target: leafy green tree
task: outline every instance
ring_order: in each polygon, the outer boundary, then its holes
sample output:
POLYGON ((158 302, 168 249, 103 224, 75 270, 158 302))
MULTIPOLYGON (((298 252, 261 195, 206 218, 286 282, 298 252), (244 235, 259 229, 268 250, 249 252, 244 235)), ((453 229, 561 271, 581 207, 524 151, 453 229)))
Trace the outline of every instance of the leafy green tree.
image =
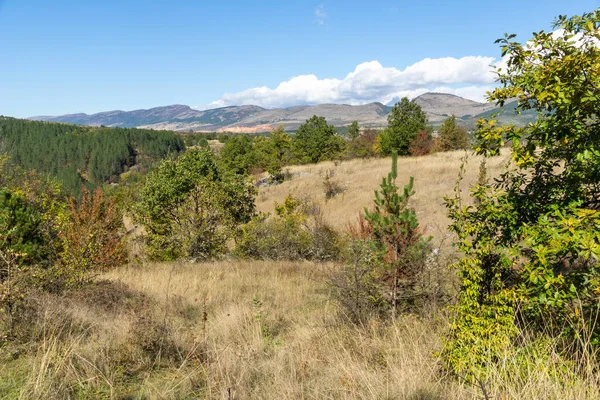
POLYGON ((380 150, 383 155, 390 155, 395 150, 400 155, 409 155, 409 147, 411 142, 417 135, 420 130, 425 130, 428 122, 426 114, 414 100, 410 101, 405 97, 394 105, 388 117, 388 127, 382 132, 381 137, 380 150))
POLYGON ((268 138, 258 137, 255 140, 255 147, 258 161, 257 162, 258 166, 269 172, 272 178, 278 181, 283 180, 282 168, 290 162, 291 154, 290 155, 292 139, 284 130, 283 124, 274 129, 270 134, 268 138))
POLYGON ((315 115, 309 119, 297 129, 293 142, 293 152, 298 162, 303 163, 315 163, 326 160, 332 159, 340 155, 344 147, 344 139, 336 135, 335 127, 329 125, 324 117, 319 117, 315 115))
POLYGON ((360 134, 360 128, 358 122, 359 121, 353 121, 349 127, 348 130, 348 138, 353 141, 359 138, 360 134))
POLYGON ((225 143, 219 154, 220 160, 225 167, 238 174, 248 174, 252 168, 257 164, 257 156, 253 146, 252 139, 247 135, 240 135, 229 138, 225 143))
POLYGON ((460 150, 468 148, 469 142, 467 134, 467 130, 463 127, 456 124, 456 117, 453 115, 445 120, 438 131, 438 141, 437 146, 440 151, 445 151, 460 150))
POLYGON ((175 160, 164 160, 159 167, 148 175, 142 188, 141 199, 135 208, 137 220, 145 226, 147 233, 147 242, 150 257, 160 259, 175 259, 180 257, 211 258, 224 251, 226 242, 232 235, 237 225, 248 221, 254 213, 254 202, 255 188, 242 176, 234 174, 219 167, 211 151, 191 149, 175 160))
POLYGON ((39 261, 44 252, 44 242, 41 229, 42 219, 40 214, 33 205, 29 203, 23 195, 3 189, 0 192, 0 250, 19 254, 19 261, 29 263, 39 261))
POLYGON ((490 99, 501 105, 513 98, 518 98, 517 111, 534 110, 538 112, 538 120, 526 127, 498 126, 495 120, 478 123, 476 152, 488 157, 498 155, 506 137, 513 144, 510 152, 514 164, 492 181, 483 179, 471 189, 475 204, 469 205, 462 203, 458 186, 456 197, 448 199, 449 214, 453 221, 452 228, 458 236, 458 246, 465 255, 457 264, 462 282, 457 314, 443 354, 452 370, 475 380, 485 378, 487 364, 504 349, 515 344, 514 339, 521 329, 533 330, 537 333, 564 336, 572 351, 578 351, 582 330, 587 336, 588 350, 595 354, 600 340, 600 326, 595 323, 600 299, 600 158, 600 125, 597 118, 600 105, 600 49, 597 44, 600 36, 600 10, 580 16, 557 18, 555 33, 537 32, 525 46, 513 40, 516 35, 507 35, 498 41, 508 61, 505 69, 497 71, 500 87, 491 92, 490 99))

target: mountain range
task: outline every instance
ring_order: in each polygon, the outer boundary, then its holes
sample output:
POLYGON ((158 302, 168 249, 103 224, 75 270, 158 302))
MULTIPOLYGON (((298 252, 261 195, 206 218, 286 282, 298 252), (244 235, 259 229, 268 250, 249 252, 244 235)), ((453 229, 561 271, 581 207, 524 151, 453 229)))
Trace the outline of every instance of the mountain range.
MULTIPOLYGON (((356 120, 361 127, 379 128, 387 125, 387 116, 391 110, 392 106, 375 102, 363 105, 328 104, 297 106, 285 108, 268 109, 252 105, 232 106, 206 110, 197 110, 185 105, 173 105, 133 111, 109 111, 89 115, 82 113, 57 116, 36 116, 27 119, 95 126, 124 127, 133 127, 179 131, 224 131, 245 133, 262 132, 268 131, 281 124, 288 130, 295 130, 309 118, 315 115, 325 117, 329 123, 337 127, 346 126, 356 120)), ((436 93, 426 93, 415 98, 415 102, 419 104, 426 113, 431 124, 435 127, 440 125, 444 119, 451 115, 455 115, 459 123, 469 128, 473 127, 478 118, 497 113, 501 122, 512 122, 522 126, 533 118, 531 114, 516 115, 514 111, 515 103, 507 104, 502 109, 490 103, 480 103, 450 94, 436 93)))

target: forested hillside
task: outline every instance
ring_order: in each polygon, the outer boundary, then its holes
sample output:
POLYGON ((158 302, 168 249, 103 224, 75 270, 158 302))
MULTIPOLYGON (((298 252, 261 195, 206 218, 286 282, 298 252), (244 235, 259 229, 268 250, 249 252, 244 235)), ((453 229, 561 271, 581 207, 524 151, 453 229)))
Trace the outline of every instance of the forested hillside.
POLYGON ((12 162, 28 169, 34 169, 41 173, 55 177, 62 182, 65 191, 78 194, 82 184, 91 187, 104 183, 117 181, 120 174, 135 165, 146 167, 156 160, 163 158, 170 153, 177 153, 186 148, 181 138, 171 131, 159 131, 129 128, 86 127, 77 125, 31 121, 4 117, 0 117, 0 153, 8 154, 12 162))

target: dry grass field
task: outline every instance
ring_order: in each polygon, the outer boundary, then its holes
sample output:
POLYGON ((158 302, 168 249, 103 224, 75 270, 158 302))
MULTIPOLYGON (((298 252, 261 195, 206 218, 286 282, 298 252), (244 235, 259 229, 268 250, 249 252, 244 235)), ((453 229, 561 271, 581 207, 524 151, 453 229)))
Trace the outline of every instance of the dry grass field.
MULTIPOLYGON (((148 263, 124 266, 106 273, 97 284, 64 296, 37 293, 29 299, 20 325, 25 342, 0 348, 0 398, 13 399, 395 399, 424 400, 485 398, 482 389, 444 374, 436 357, 449 319, 442 310, 424 318, 406 314, 391 323, 374 321, 366 326, 353 326, 342 315, 327 283, 327 275, 340 265, 325 263, 226 260, 206 263, 148 263)), ((380 159, 291 167, 294 178, 281 185, 261 188, 257 201, 259 210, 272 211, 274 201, 281 202, 288 193, 319 199, 326 219, 341 230, 372 202, 373 191, 390 168, 390 159, 380 159), (326 202, 321 180, 326 170, 334 170, 334 176, 346 189, 344 193, 326 202)), ((488 399, 599 399, 600 387, 594 377, 598 366, 590 361, 588 377, 571 373, 570 364, 558 357, 551 342, 543 354, 509 354, 497 361, 484 387, 488 399)), ((413 203, 431 234, 444 236, 447 223, 442 198, 452 193, 462 152, 399 160, 399 184, 415 175, 416 193, 413 203)), ((478 161, 471 156, 465 182, 475 182, 478 172, 478 161)), ((488 165, 490 174, 497 174, 506 158, 497 158, 488 165)))
MULTIPOLYGON (((0 366, 0 397, 30 399, 198 399, 407 399, 418 400, 451 399, 482 399, 482 391, 443 374, 435 357, 447 321, 442 314, 421 319, 407 314, 390 324, 378 323, 358 327, 347 324, 332 301, 323 277, 333 266, 328 264, 277 262, 222 261, 210 263, 161 263, 119 268, 104 276, 106 280, 82 292, 63 297, 40 295, 33 301, 38 316, 31 321, 31 348, 3 348, 0 366)), ((531 368, 525 373, 513 373, 516 354, 508 354, 485 387, 491 399, 598 399, 598 387, 568 373, 567 364, 554 355, 550 345, 546 356, 520 354, 519 363, 527 359, 531 368), (557 376, 557 369, 567 371, 557 376)))
MULTIPOLYGON (((389 173, 391 166, 391 158, 380 159, 358 159, 339 162, 324 162, 317 164, 293 166, 287 168, 294 178, 279 185, 262 187, 259 192, 256 203, 258 211, 273 212, 275 202, 282 202, 288 194, 298 197, 307 197, 319 202, 325 218, 328 223, 341 230, 345 229, 348 223, 354 223, 359 212, 373 204, 374 190, 378 188, 382 178, 389 173), (333 174, 331 180, 336 182, 343 188, 344 192, 326 201, 323 181, 326 173, 333 174)), ((401 187, 408 182, 411 176, 415 177, 414 189, 416 193, 411 204, 417 211, 419 219, 427 234, 438 237, 445 234, 449 223, 444 205, 444 197, 452 195, 457 178, 461 160, 465 155, 465 151, 456 151, 435 154, 422 157, 406 157, 398 159, 398 172, 397 185, 401 187)), ((469 155, 467 172, 461 187, 466 196, 469 184, 476 182, 479 171, 480 157, 469 155)), ((508 154, 487 161, 488 176, 496 176, 508 160, 508 154)))

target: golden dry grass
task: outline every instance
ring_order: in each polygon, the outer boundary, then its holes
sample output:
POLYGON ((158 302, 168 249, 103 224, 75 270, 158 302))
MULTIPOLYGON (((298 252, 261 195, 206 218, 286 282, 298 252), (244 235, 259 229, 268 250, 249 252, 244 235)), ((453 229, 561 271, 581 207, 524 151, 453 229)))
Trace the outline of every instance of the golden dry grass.
MULTIPOLYGON (((322 275, 335 266, 327 264, 276 262, 221 261, 209 263, 160 263, 118 268, 103 277, 111 281, 123 283, 146 301, 107 309, 106 298, 88 295, 87 299, 43 297, 41 319, 35 323, 40 334, 37 350, 26 356, 0 364, 0 374, 6 381, 0 384, 0 397, 57 399, 65 398, 198 399, 481 399, 481 390, 443 375, 434 354, 441 347, 441 338, 448 321, 441 315, 424 318, 404 316, 389 324, 375 322, 363 327, 348 325, 340 316, 322 275), (165 351, 151 356, 139 349, 147 332, 138 330, 153 326, 166 326, 168 333, 164 334, 165 351), (152 324, 139 325, 139 314, 151 316, 152 324), (167 350, 166 343, 177 344, 177 350, 167 350)), ((549 345, 545 356, 507 354, 485 386, 491 397, 495 399, 598 399, 598 385, 572 374, 549 345)))
MULTIPOLYGON (((407 315, 389 323, 374 322, 360 328, 345 322, 325 280, 335 265, 304 262, 226 261, 201 263, 152 263, 120 267, 102 276, 109 283, 61 297, 38 293, 34 309, 38 311, 26 325, 31 332, 30 341, 19 348, 0 348, 0 398, 45 399, 81 398, 150 399, 399 399, 419 400, 484 398, 481 389, 442 374, 437 357, 448 322, 443 313, 422 318, 407 315)), ((373 191, 390 168, 389 158, 291 167, 295 178, 280 185, 261 189, 257 203, 261 211, 271 211, 274 201, 282 202, 287 194, 320 198, 325 216, 332 225, 341 228, 354 221, 359 211, 372 203, 373 191), (347 192, 325 203, 321 177, 327 169, 334 169, 335 175, 347 192)), ((587 375, 577 375, 550 342, 542 352, 507 353, 495 366, 484 385, 491 399, 600 399, 600 387, 595 377, 596 363, 590 362, 587 375)), ((447 222, 442 198, 452 193, 462 152, 399 160, 399 184, 414 174, 417 193, 413 201, 421 220, 431 234, 444 235, 447 222)), ((464 182, 475 182, 478 172, 478 161, 472 156, 464 182)), ((487 164, 491 175, 497 174, 507 158, 497 158, 487 164)))
MULTIPOLYGON (((337 166, 331 161, 308 165, 292 166, 287 168, 293 177, 279 185, 263 187, 259 190, 256 202, 257 210, 271 213, 274 209, 274 202, 282 203, 288 194, 298 197, 307 197, 320 202, 327 223, 341 230, 346 229, 348 223, 354 223, 359 212, 373 204, 374 190, 379 187, 382 177, 387 176, 391 167, 391 159, 358 159, 340 162, 337 166), (328 171, 333 173, 333 179, 345 189, 344 193, 326 201, 323 183, 323 178, 328 171)), ((404 157, 398 159, 398 174, 397 185, 401 187, 409 181, 410 175, 415 177, 414 188, 416 192, 411 204, 417 211, 419 219, 427 234, 439 237, 445 233, 449 222, 444 204, 444 196, 452 196, 462 158, 466 155, 464 151, 456 151, 435 154, 421 157, 404 157)), ((470 155, 464 181, 461 186, 464 194, 467 194, 468 185, 476 182, 479 172, 480 157, 470 155)), ((508 154, 487 161, 488 176, 496 176, 508 160, 508 154)))

